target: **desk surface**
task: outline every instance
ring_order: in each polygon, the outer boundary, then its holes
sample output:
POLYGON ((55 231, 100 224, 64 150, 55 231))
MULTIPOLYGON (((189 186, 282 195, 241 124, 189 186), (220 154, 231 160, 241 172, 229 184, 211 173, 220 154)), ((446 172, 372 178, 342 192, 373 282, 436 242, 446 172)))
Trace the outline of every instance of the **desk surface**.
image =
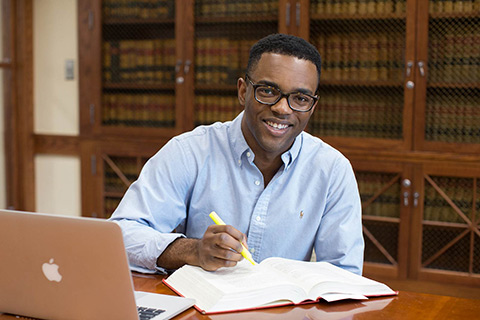
MULTIPOLYGON (((421 319, 446 319, 450 320, 461 319, 480 319, 480 299, 469 299, 409 292, 400 292, 398 296, 393 297, 375 298, 364 301, 343 301, 328 303, 323 301, 315 304, 264 309, 260 311, 250 311, 210 315, 204 315, 191 308, 174 318, 176 320, 194 320, 210 319, 214 320, 273 319, 301 319, 305 320, 328 319, 421 319)), ((175 295, 172 291, 162 283, 163 276, 157 275, 148 275, 133 273, 134 289, 144 291, 175 295)), ((16 319, 16 317, 0 313, 0 320, 16 319)))
MULTIPOLYGON (((463 319, 480 319, 480 299, 468 299, 409 292, 400 292, 396 297, 374 298, 364 301, 343 301, 328 303, 323 301, 319 303, 300 306, 281 307, 265 309, 260 311, 250 311, 210 315, 203 315, 192 308, 173 318, 177 320, 194 319, 232 320, 249 319, 302 319, 306 320, 323 319, 429 319, 463 319)), ((175 294, 161 282, 163 276, 153 275, 133 274, 135 289, 166 294, 175 294)))

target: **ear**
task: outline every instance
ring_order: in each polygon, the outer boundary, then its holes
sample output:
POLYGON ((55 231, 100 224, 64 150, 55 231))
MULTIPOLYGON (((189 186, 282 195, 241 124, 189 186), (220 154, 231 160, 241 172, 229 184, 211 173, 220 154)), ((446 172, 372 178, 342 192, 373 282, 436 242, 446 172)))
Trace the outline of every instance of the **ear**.
POLYGON ((245 99, 246 91, 247 87, 246 82, 243 78, 239 78, 237 81, 237 89, 238 99, 241 106, 245 106, 245 99))

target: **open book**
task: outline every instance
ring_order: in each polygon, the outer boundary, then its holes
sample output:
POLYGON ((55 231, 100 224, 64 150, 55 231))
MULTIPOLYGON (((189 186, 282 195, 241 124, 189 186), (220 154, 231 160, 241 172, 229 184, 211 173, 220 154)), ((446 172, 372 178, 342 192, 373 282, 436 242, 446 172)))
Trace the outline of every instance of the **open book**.
POLYGON ((368 299, 366 297, 396 295, 397 293, 384 284, 352 273, 335 266, 327 262, 311 262, 299 261, 282 258, 269 258, 254 266, 244 259, 233 268, 222 268, 213 272, 206 271, 198 267, 187 265, 177 270, 164 281, 166 285, 182 296, 196 299, 195 307, 202 313, 216 313, 294 304, 312 303, 321 299, 328 301, 333 301, 345 299, 368 299))

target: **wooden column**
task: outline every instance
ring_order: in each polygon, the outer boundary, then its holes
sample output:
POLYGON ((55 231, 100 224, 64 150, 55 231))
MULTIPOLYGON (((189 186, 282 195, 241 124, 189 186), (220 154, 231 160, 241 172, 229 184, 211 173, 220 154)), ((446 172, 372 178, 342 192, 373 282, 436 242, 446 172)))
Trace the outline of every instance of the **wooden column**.
POLYGON ((33 20, 33 5, 32 0, 11 1, 10 14, 12 21, 10 33, 13 37, 11 51, 11 104, 6 106, 5 115, 6 163, 7 207, 12 209, 34 211, 35 205, 34 152, 33 129, 33 30, 32 26, 33 20))

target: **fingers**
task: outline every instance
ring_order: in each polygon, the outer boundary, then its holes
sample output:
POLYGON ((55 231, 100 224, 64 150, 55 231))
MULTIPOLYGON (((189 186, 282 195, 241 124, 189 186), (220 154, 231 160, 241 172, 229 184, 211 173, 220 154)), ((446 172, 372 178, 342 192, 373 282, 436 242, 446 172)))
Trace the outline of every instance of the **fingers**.
POLYGON ((242 243, 247 241, 245 235, 233 227, 228 225, 210 225, 203 237, 198 243, 199 247, 198 249, 200 266, 206 270, 212 271, 222 267, 232 267, 236 265, 238 261, 244 259, 240 253, 243 250, 242 243))

